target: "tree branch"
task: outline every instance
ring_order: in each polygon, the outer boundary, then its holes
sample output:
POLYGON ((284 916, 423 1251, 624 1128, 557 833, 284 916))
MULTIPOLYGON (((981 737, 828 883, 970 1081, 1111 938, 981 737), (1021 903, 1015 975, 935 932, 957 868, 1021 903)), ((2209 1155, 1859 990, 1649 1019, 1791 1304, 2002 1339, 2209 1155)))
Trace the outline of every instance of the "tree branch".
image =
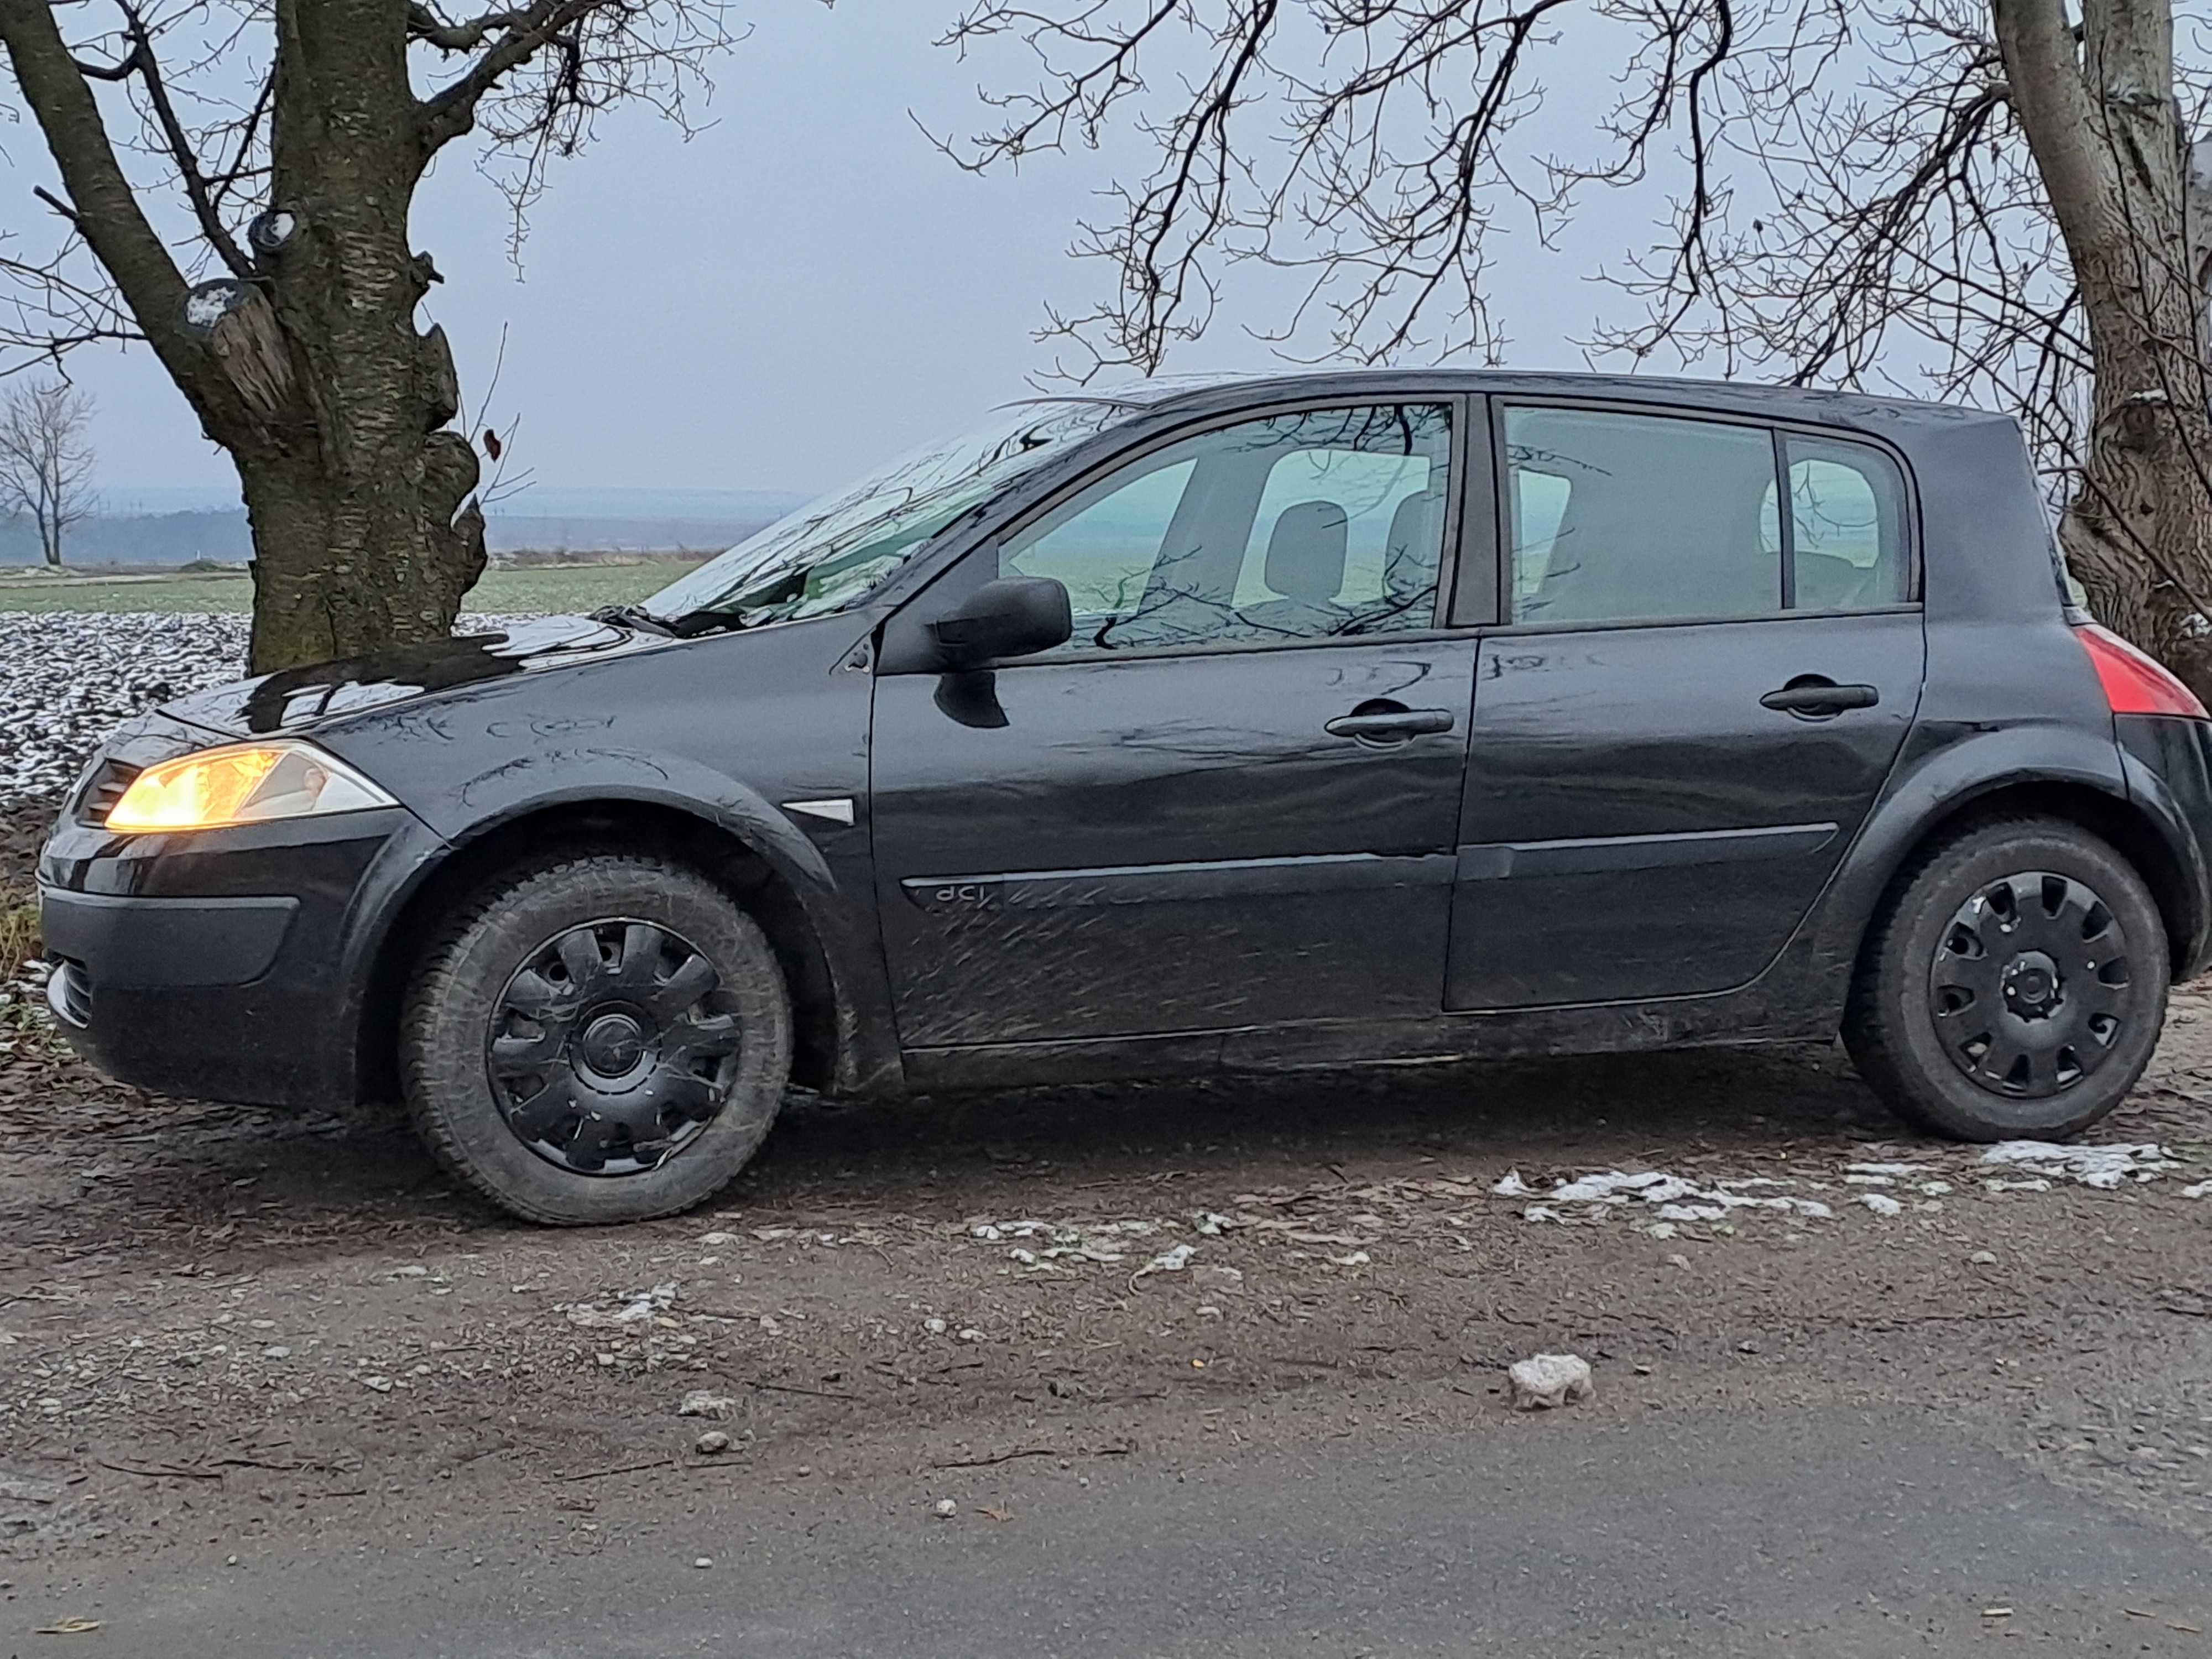
POLYGON ((460 77, 417 106, 425 157, 472 129, 478 103, 503 79, 607 0, 536 0, 517 11, 491 15, 482 21, 485 33, 496 26, 504 31, 460 77))
POLYGON ((209 192, 211 201, 218 204, 248 172, 247 162, 253 155, 258 135, 269 113, 274 93, 274 73, 264 73, 254 100, 245 115, 234 124, 238 137, 238 149, 230 164, 210 178, 209 192))
POLYGON ((205 421, 228 420, 236 413, 201 347, 181 328, 186 284, 167 250, 148 221, 118 160, 92 93, 65 43, 46 0, 0 0, 0 35, 24 100, 31 106, 60 171, 71 205, 64 210, 114 281, 148 340, 205 421))
POLYGON ((79 72, 88 78, 109 82, 119 82, 128 78, 137 67, 136 51, 112 64, 100 64, 87 62, 82 59, 73 59, 79 72))
POLYGON ((130 62, 135 62, 169 153, 202 234, 235 276, 250 281, 257 275, 253 265, 230 234, 216 209, 195 148, 177 114, 165 83, 149 33, 140 13, 128 0, 118 0, 126 20, 125 35, 134 45, 130 62))
POLYGON ((459 23, 448 22, 426 4, 414 3, 408 8, 408 30, 410 39, 419 40, 448 52, 471 52, 481 46, 495 29, 509 29, 526 26, 527 14, 520 9, 495 10, 459 23))
POLYGON ((2079 48, 2060 0, 1990 0, 1995 37, 2005 66, 2010 99, 2042 174, 2053 210, 2063 222, 2088 210, 2107 191, 2106 163, 2093 137, 2096 109, 2081 73, 2079 48))

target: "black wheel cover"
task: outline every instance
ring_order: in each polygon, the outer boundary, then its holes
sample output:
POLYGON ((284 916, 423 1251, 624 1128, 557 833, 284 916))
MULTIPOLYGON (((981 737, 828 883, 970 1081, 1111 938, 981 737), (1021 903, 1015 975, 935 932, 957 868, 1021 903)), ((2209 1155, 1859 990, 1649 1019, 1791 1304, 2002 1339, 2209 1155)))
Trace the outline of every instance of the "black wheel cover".
POLYGON ((738 1026, 731 1011, 715 1006, 722 977, 711 962, 684 937, 659 924, 614 916, 568 928, 537 948, 509 979, 487 1021, 486 1065, 507 1127, 538 1157, 577 1174, 617 1176, 653 1170, 683 1150, 720 1113, 738 1070, 738 1026))
POLYGON ((2072 1088, 2103 1064, 2130 1021, 2141 1017, 2128 939, 2116 915, 2094 890, 2077 879, 2049 872, 2026 872, 1985 884, 1958 908, 1942 934, 1930 969, 1930 1018, 1945 1051, 1968 1079, 1991 1093, 2014 1098, 2044 1098, 2072 1088))

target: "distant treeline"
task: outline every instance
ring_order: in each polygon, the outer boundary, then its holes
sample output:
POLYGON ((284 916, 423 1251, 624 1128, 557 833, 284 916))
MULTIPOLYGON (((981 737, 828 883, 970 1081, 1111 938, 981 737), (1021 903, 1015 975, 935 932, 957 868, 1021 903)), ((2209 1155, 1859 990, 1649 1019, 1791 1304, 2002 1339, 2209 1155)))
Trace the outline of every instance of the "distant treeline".
MULTIPOLYGON (((494 553, 538 549, 587 551, 710 551, 732 545, 772 521, 775 514, 763 508, 757 515, 675 520, 491 514, 486 540, 494 553)), ((244 509, 90 518, 70 528, 64 550, 67 562, 179 564, 199 559, 242 562, 252 552, 244 509)), ((0 520, 0 564, 36 563, 40 557, 35 531, 27 519, 0 520)))

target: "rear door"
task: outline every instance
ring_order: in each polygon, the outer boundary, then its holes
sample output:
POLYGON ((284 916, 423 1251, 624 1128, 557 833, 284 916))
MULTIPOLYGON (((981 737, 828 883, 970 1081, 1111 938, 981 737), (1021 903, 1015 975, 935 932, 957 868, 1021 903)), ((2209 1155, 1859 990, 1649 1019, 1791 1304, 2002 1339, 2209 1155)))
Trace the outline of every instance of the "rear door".
POLYGON ((1894 762, 1918 704, 1925 650, 1912 581, 1914 513, 1906 475, 1887 449, 1822 434, 1638 410, 1499 398, 1494 408, 1504 626, 1485 638, 1479 664, 1452 929, 1447 1005, 1466 1010, 1649 999, 1725 990, 1748 982, 1773 960, 1836 866, 1894 762))
MULTIPOLYGON (((876 683, 871 811, 883 928, 902 1042, 910 1048, 1131 1037, 1293 1021, 1435 1015, 1440 1009, 1476 640, 1436 628, 1440 563, 1449 540, 1457 400, 1432 399, 1294 410, 1234 422, 1127 460, 946 575, 946 596, 1000 574, 1054 578, 1070 588, 1077 633, 1066 647, 975 674, 885 673, 876 683)), ((935 586, 908 611, 946 603, 935 586)))

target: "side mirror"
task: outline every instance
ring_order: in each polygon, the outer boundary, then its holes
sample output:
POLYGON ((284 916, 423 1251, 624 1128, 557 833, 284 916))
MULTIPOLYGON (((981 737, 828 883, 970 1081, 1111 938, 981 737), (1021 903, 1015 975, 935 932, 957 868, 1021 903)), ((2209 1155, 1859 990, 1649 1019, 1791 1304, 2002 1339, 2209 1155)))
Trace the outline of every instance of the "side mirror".
POLYGON ((957 607, 933 623, 931 628, 945 665, 953 668, 975 667, 992 661, 1042 652, 1068 641, 1073 631, 1070 594, 1062 583, 1048 578, 1017 578, 996 579, 981 586, 957 607))

